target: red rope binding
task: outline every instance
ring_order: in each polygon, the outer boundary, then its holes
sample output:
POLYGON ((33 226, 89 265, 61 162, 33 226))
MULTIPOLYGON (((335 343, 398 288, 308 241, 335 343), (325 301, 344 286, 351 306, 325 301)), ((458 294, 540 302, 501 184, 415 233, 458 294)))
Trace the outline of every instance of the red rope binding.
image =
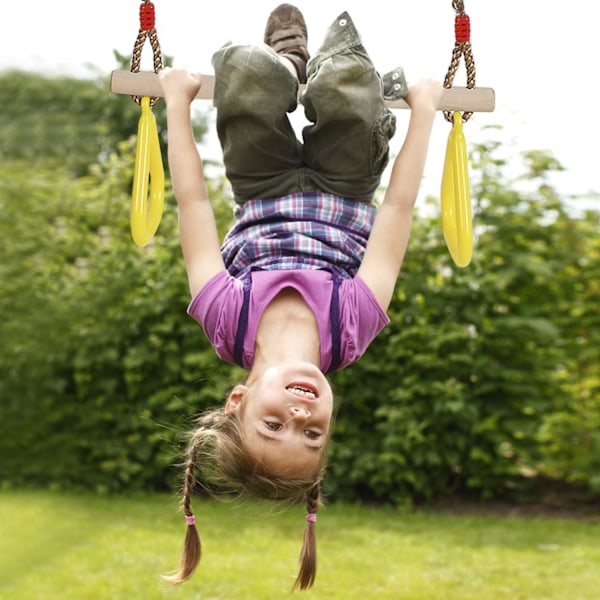
POLYGON ((140 26, 141 30, 145 31, 149 31, 155 29, 155 8, 153 2, 145 2, 140 5, 140 26))
POLYGON ((470 20, 468 15, 458 15, 455 19, 455 37, 457 43, 467 43, 470 39, 470 20))

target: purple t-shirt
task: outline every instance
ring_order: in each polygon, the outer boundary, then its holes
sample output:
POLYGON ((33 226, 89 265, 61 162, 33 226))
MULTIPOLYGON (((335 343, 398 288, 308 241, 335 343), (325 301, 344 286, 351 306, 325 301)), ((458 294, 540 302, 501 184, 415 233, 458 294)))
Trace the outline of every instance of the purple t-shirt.
MULTIPOLYGON (((252 271, 252 292, 249 303, 248 324, 243 344, 242 367, 250 370, 253 364, 256 333, 263 312, 273 298, 284 288, 291 287, 301 295, 314 314, 318 325, 320 338, 320 367, 323 372, 329 372, 332 360, 332 327, 330 319, 330 308, 334 285, 332 273, 326 270, 305 269, 295 270, 252 271)), ((195 296, 188 307, 188 313, 200 323, 219 357, 235 365, 235 344, 240 314, 244 300, 244 282, 223 271, 212 278, 195 296)), ((340 369, 358 360, 372 341, 389 321, 387 316, 364 281, 358 277, 342 279, 338 288, 339 301, 340 361, 335 369, 340 369)))

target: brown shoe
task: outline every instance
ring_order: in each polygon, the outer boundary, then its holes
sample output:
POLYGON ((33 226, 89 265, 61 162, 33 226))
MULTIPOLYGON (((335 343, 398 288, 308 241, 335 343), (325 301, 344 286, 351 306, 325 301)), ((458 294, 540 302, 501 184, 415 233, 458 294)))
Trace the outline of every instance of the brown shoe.
POLYGON ((299 9, 289 4, 283 3, 272 11, 267 21, 264 38, 264 42, 271 47, 279 54, 291 61, 295 66, 298 77, 300 83, 306 83, 306 64, 309 58, 307 46, 307 30, 304 18, 299 9))

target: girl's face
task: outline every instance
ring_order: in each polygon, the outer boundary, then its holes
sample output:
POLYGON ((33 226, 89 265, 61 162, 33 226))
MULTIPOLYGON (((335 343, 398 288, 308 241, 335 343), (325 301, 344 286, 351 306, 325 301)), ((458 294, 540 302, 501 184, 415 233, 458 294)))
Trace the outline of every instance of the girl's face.
POLYGON ((328 381, 319 369, 310 363, 298 362, 269 368, 248 387, 238 386, 232 393, 226 405, 226 412, 238 410, 245 433, 245 444, 249 452, 275 476, 298 475, 312 475, 318 471, 329 438, 333 408, 333 394, 328 381))

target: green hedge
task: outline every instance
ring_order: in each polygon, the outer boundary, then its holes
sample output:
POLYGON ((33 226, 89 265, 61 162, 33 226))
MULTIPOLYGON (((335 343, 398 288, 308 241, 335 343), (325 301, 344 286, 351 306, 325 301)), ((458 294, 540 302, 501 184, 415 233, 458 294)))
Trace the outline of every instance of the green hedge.
MULTIPOLYGON (((599 387, 600 369, 597 305, 600 257, 598 211, 575 216, 546 180, 560 165, 541 151, 524 155, 526 184, 508 180, 496 147, 489 143, 473 152, 472 195, 477 234, 473 262, 466 270, 454 267, 445 248, 436 209, 416 219, 409 252, 390 311, 391 323, 359 362, 332 378, 339 406, 327 487, 331 498, 399 503, 435 498, 467 489, 487 497, 522 497, 536 477, 550 477, 600 491, 599 387)), ((189 298, 177 236, 174 202, 169 189, 165 214, 155 241, 143 251, 132 245, 127 227, 133 146, 129 140, 86 176, 75 178, 65 170, 9 160, 0 166, 0 274, 3 282, 0 291, 0 480, 4 486, 28 485, 113 491, 173 489, 178 480, 177 463, 183 435, 198 411, 218 403, 243 373, 217 360, 200 327, 184 313, 189 298)), ((221 179, 210 181, 221 230, 228 227, 232 216, 221 179)))

